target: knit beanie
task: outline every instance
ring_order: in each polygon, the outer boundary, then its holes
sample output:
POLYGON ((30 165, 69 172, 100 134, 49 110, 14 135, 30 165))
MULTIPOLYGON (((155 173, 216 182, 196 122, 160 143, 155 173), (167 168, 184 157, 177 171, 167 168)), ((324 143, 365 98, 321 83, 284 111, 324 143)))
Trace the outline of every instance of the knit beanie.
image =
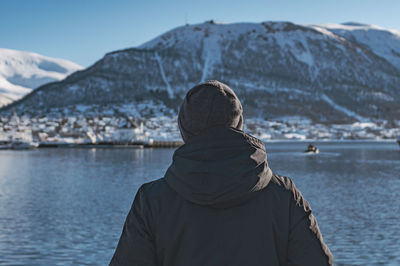
POLYGON ((243 121, 242 106, 234 91, 225 84, 216 80, 210 80, 197 85, 188 91, 180 108, 178 118, 178 124, 182 137, 185 143, 190 137, 197 135, 207 128, 218 125, 225 125, 242 130, 243 128, 243 121))

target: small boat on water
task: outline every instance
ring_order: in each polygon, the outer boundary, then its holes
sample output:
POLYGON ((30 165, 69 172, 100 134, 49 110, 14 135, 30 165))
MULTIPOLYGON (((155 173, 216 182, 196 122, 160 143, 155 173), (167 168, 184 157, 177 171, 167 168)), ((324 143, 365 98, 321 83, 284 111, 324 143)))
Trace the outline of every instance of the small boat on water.
POLYGON ((398 138, 397 143, 400 147, 400 139, 399 140, 398 138))
POLYGON ((319 149, 313 144, 309 144, 307 148, 304 152, 304 153, 311 154, 317 154, 319 153, 319 149))

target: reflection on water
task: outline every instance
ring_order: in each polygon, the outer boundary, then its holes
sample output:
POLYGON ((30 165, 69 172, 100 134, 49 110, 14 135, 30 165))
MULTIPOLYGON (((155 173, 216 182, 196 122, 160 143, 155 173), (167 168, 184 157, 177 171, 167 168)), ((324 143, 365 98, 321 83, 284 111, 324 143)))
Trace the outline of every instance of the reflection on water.
MULTIPOLYGON (((65 265, 78 264, 104 265, 108 263, 119 237, 123 223, 137 189, 142 183, 162 177, 171 160, 173 149, 114 149, 40 149, 32 151, 0 151, 0 265, 65 265)), ((292 178, 310 203, 317 218, 325 240, 335 256, 336 265, 400 265, 400 151, 394 143, 316 143, 321 153, 317 155, 305 155, 301 152, 305 147, 305 143, 268 143, 267 149, 271 168, 278 173, 292 178)))

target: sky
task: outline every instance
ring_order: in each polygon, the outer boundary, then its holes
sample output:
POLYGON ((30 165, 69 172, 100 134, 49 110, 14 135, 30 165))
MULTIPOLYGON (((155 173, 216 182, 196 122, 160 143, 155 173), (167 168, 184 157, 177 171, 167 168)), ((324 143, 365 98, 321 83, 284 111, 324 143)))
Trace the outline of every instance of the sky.
POLYGON ((242 22, 287 21, 302 24, 357 22, 377 25, 383 27, 400 30, 400 0, 394 0, 289 0, 279 0, 275 1, 263 0, 204 0, 200 1, 166 0, 148 1, 108 0, 0 0, 0 48, 5 48, 35 52, 47 56, 68 59, 85 67, 90 66, 109 52, 130 47, 135 47, 169 30, 187 23, 196 24, 212 19, 218 22, 229 23, 242 22))

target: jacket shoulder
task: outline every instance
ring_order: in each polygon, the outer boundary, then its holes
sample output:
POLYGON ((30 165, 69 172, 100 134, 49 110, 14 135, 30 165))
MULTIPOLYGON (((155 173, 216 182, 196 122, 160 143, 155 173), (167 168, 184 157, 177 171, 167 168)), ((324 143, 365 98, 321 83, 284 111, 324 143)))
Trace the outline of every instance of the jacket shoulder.
POLYGON ((271 184, 276 186, 286 191, 292 191, 295 186, 293 181, 291 178, 284 176, 279 175, 277 174, 273 174, 271 178, 271 184))
POLYGON ((151 200, 155 200, 160 198, 164 198, 167 196, 175 193, 169 186, 166 181, 164 177, 143 184, 139 189, 140 193, 142 193, 147 199, 151 200))
POLYGON ((273 174, 269 185, 274 189, 286 194, 291 197, 293 197, 293 200, 297 206, 299 206, 303 208, 306 213, 311 212, 311 207, 307 200, 306 200, 296 186, 292 179, 288 177, 275 174, 273 174))

